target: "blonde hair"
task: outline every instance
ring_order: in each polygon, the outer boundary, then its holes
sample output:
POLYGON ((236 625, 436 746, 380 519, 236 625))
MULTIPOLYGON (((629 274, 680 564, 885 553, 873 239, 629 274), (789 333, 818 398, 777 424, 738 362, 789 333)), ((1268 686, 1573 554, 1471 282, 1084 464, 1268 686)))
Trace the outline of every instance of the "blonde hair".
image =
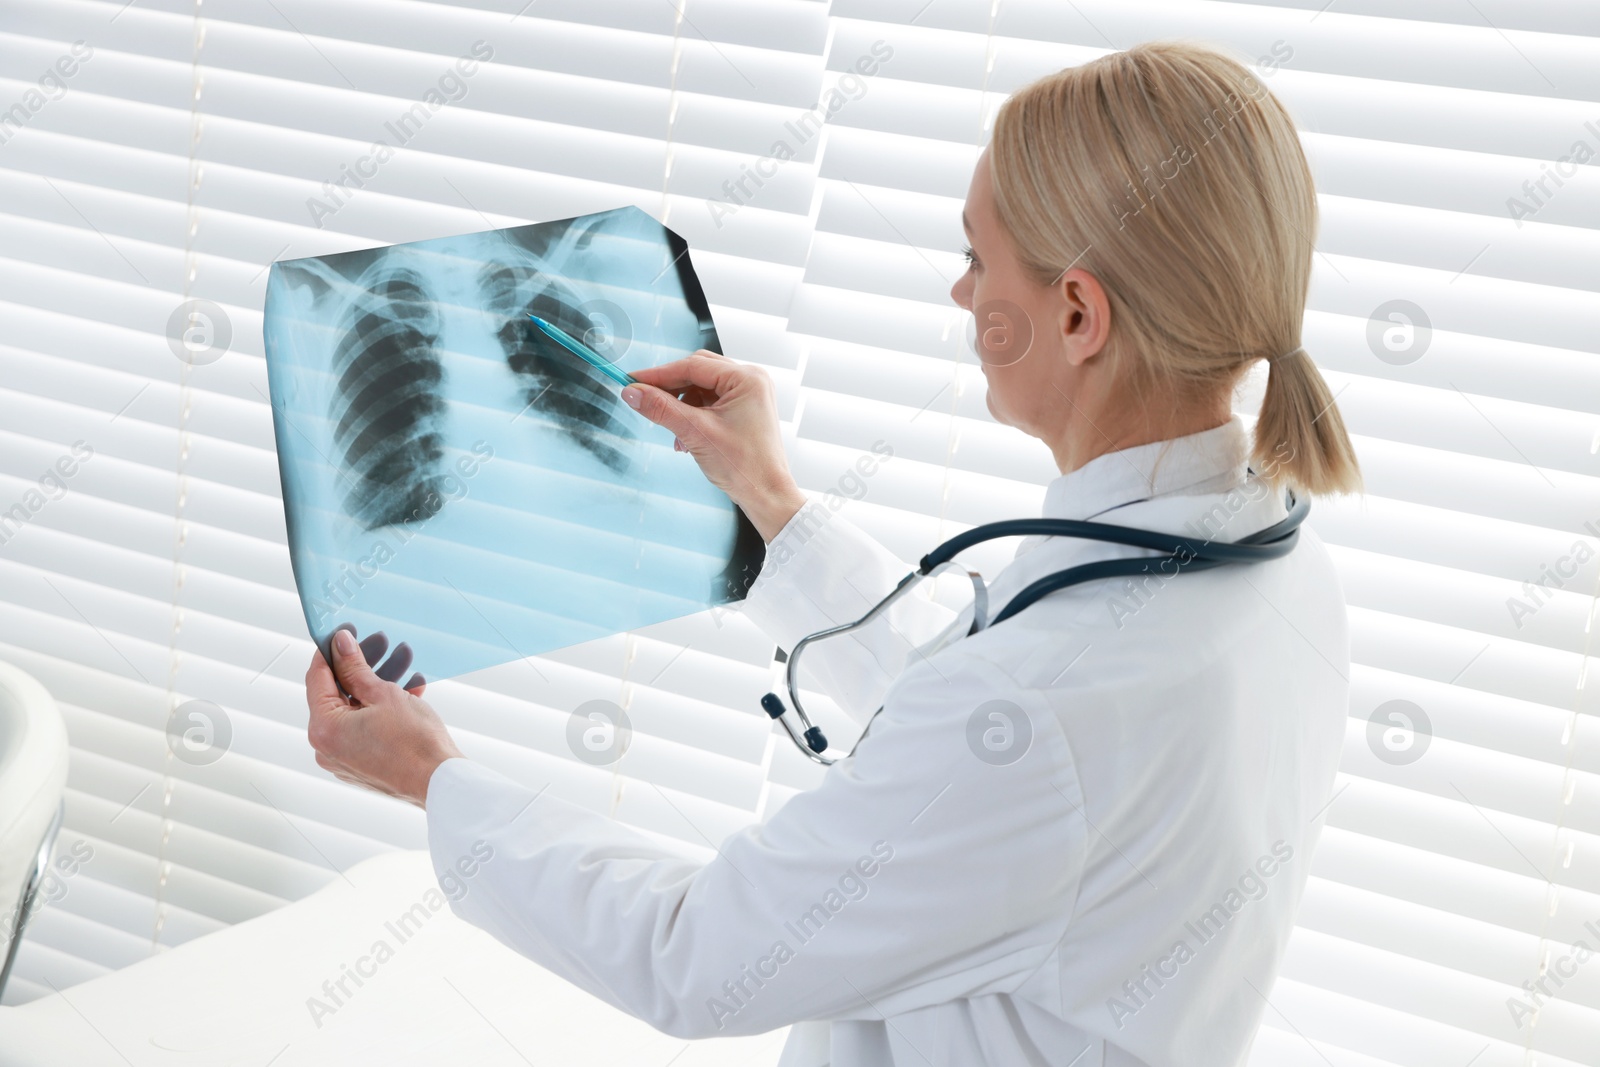
POLYGON ((1048 285, 1074 265, 1099 279, 1113 311, 1107 349, 1114 366, 1129 365, 1134 386, 1158 385, 1192 395, 1235 386, 1254 360, 1268 359, 1269 373, 1252 449, 1252 467, 1274 486, 1286 482, 1307 493, 1354 492, 1362 486, 1357 460, 1329 388, 1300 341, 1318 217, 1313 180, 1292 121, 1282 104, 1239 61, 1208 47, 1182 42, 1152 42, 1057 72, 1022 88, 1002 105, 995 120, 990 156, 997 211, 1028 273, 1048 285))

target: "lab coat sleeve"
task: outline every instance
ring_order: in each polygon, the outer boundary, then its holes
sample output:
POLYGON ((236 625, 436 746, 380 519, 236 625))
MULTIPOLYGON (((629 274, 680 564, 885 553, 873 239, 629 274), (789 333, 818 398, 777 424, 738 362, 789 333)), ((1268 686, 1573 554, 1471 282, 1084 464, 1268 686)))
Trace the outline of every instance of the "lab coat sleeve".
POLYGON ((456 913, 534 961, 660 1030, 681 1037, 760 1033, 806 1019, 877 1019, 964 997, 1014 991, 1049 959, 1067 928, 1086 851, 1082 803, 1064 735, 1037 692, 1018 689, 983 662, 944 655, 897 682, 877 724, 852 757, 830 768, 819 788, 797 795, 767 821, 730 834, 705 865, 658 839, 461 758, 445 761, 433 774, 427 798, 429 845, 435 865, 456 913), (980 755, 972 723, 992 726, 996 700, 1012 718, 1022 757, 1005 764, 980 755), (467 856, 474 876, 457 876, 467 856))
MULTIPOLYGON (((741 605, 743 612, 789 653, 803 636, 859 619, 914 568, 821 501, 809 501, 769 543, 763 568, 741 605)), ((920 588, 900 600, 882 617, 855 633, 817 642, 801 654, 801 677, 805 683, 830 697, 858 721, 866 721, 882 702, 884 691, 922 647, 955 622, 957 613, 927 598, 920 588)))

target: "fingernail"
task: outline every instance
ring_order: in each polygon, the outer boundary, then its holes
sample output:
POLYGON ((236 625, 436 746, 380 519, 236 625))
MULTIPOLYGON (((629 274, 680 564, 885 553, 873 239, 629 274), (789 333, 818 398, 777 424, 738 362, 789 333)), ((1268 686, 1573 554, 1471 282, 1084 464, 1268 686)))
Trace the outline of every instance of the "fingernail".
POLYGON ((335 647, 340 653, 348 655, 356 652, 356 642, 348 630, 340 629, 335 632, 334 639, 335 647))
POLYGON ((639 407, 641 399, 641 393, 636 389, 631 386, 623 389, 621 395, 624 401, 631 407, 637 410, 639 407))

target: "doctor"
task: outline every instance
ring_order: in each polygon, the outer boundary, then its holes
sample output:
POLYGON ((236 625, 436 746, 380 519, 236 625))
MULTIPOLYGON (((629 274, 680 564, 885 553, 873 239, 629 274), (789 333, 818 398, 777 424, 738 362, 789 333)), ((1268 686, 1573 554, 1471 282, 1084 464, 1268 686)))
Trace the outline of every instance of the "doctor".
MULTIPOLYGON (((1287 944, 1346 732, 1349 659, 1344 599, 1327 551, 1308 527, 1287 558, 1142 581, 1102 580, 1061 591, 970 637, 967 616, 911 595, 870 627, 807 651, 807 680, 863 723, 883 705, 855 752, 763 823, 731 835, 705 864, 635 830, 464 758, 396 658, 377 668, 387 640, 339 638, 333 668, 355 699, 346 703, 320 655, 307 673, 311 744, 333 773, 424 805, 436 866, 493 846, 454 911, 544 966, 665 1032, 686 1037, 757 1033, 793 1024, 782 1064, 1148 1067, 1237 1064, 1246 1057, 1287 944)), ((1141 45, 1041 79, 1006 101, 972 178, 963 213, 970 263, 951 296, 978 316, 990 412, 1048 446, 1061 473, 1046 489, 1042 513, 1232 542, 1285 518, 1282 486, 1313 494, 1355 490, 1360 476, 1334 400, 1299 340, 1317 218, 1312 179, 1288 114, 1238 62, 1194 45, 1141 45), (1263 358, 1270 366, 1254 437, 1229 404, 1242 374, 1263 358)), ((806 634, 858 618, 910 568, 855 526, 802 495, 786 468, 770 381, 762 370, 704 352, 646 372, 623 395, 645 417, 664 426, 748 515, 770 547, 742 609, 787 650, 806 634)), ((1141 554, 1101 542, 1028 537, 991 588, 992 613, 1032 579, 1084 561, 1141 554)))

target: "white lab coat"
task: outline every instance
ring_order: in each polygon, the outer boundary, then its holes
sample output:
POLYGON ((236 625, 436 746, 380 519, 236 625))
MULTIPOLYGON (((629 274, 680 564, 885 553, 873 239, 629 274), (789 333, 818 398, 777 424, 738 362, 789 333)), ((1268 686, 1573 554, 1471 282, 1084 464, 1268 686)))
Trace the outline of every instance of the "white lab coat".
MULTIPOLYGON (((783 1067, 979 1064, 1102 1067, 1233 1065, 1245 1057, 1287 942, 1334 777, 1347 717, 1348 642, 1343 594, 1323 543, 1306 527, 1288 559, 1191 573, 1136 589, 1120 578, 1057 592, 1007 622, 967 638, 968 619, 913 594, 868 634, 821 642, 804 652, 804 675, 862 722, 884 705, 856 752, 762 823, 730 835, 705 865, 633 829, 462 759, 445 761, 430 780, 427 810, 431 854, 441 870, 486 842, 494 849, 452 909, 515 949, 658 1029, 685 1037, 756 1033, 794 1023, 783 1067)), ((1239 418, 1210 431, 1105 455, 1049 484, 1043 512, 1233 541, 1284 517, 1283 501, 1246 470, 1247 435, 1239 418)), ((777 537, 742 609, 786 649, 804 634, 857 617, 911 569, 855 526, 813 501, 777 537)), ((1141 551, 1061 538, 1027 538, 993 586, 992 614, 1029 580, 1077 563, 1141 551)))

